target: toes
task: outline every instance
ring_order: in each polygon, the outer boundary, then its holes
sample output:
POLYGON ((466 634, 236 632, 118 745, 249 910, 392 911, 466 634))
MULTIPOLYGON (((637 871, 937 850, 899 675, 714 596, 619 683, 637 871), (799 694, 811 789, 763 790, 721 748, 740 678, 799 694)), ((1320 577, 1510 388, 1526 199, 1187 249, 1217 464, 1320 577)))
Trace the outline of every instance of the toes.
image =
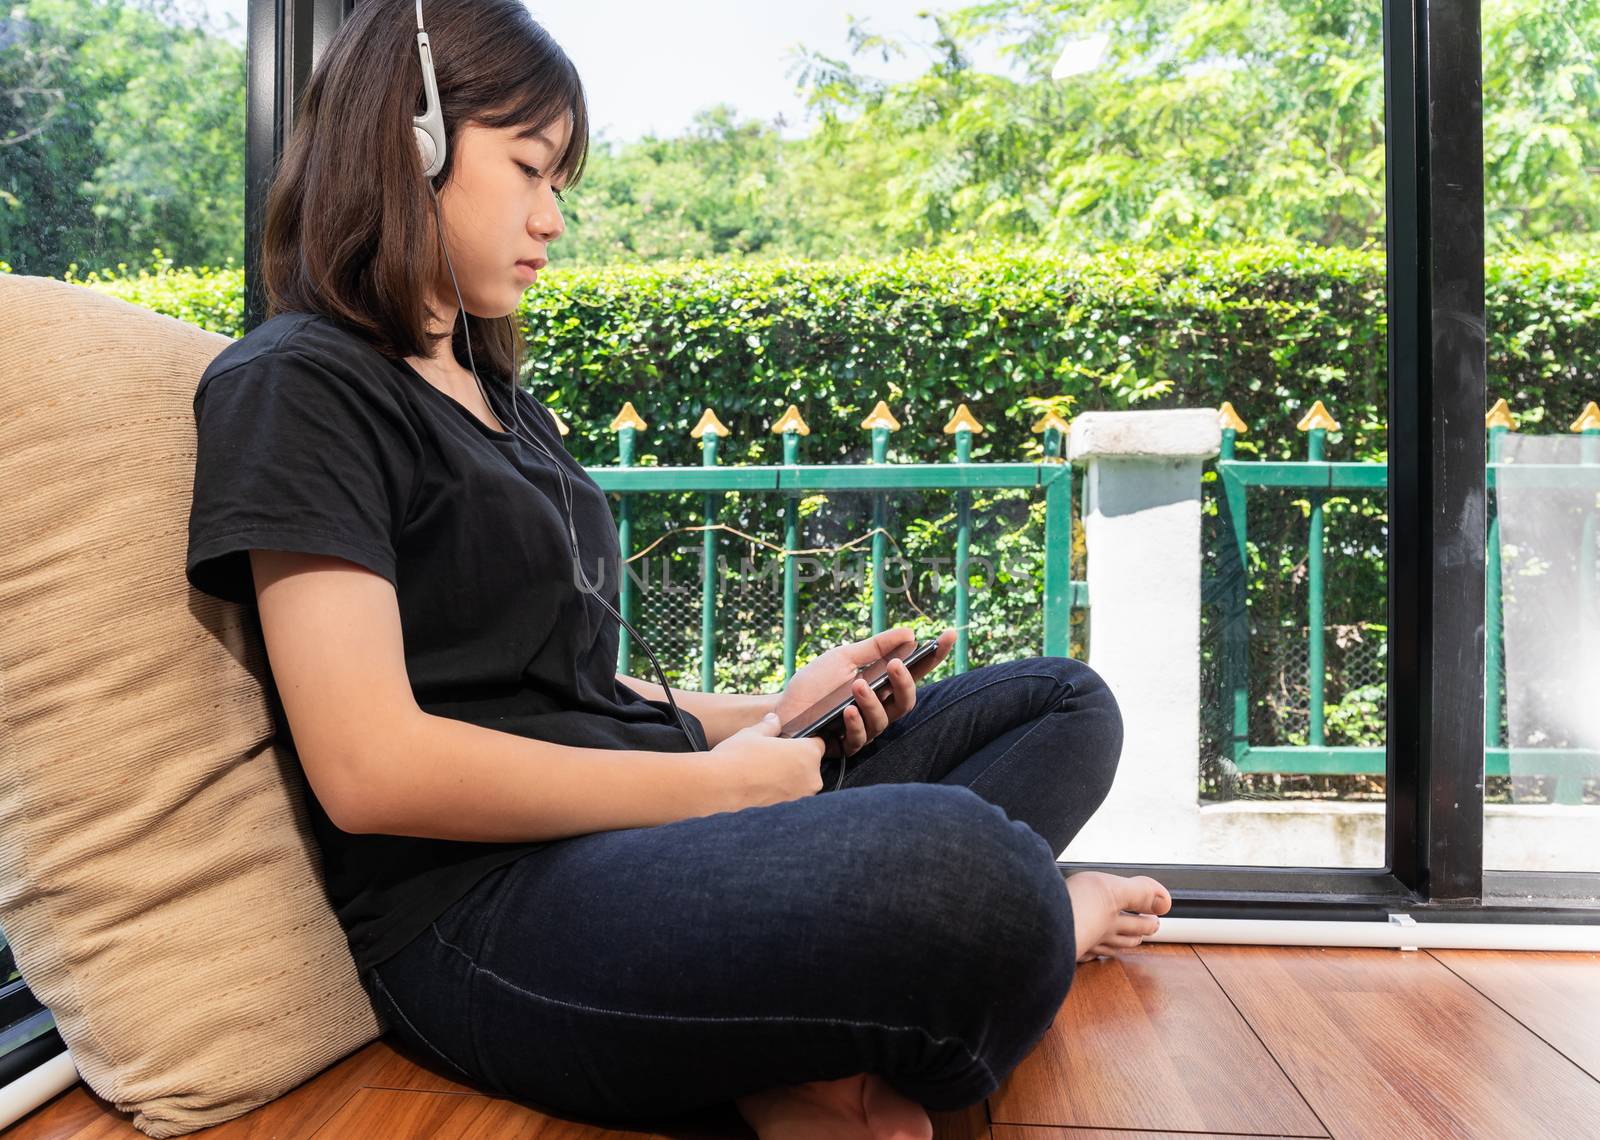
POLYGON ((1125 880, 1121 901, 1122 908, 1150 914, 1164 914, 1171 909, 1171 895, 1163 885, 1149 876, 1135 876, 1125 880))
POLYGON ((1143 938, 1137 933, 1109 933, 1084 956, 1078 959, 1079 964, 1097 957, 1119 958, 1118 951, 1134 948, 1143 944, 1143 938))
POLYGON ((1149 906, 1144 909, 1148 912, 1158 915, 1167 913, 1171 909, 1172 903, 1170 892, 1161 884, 1152 879, 1153 891, 1149 906))
POLYGON ((1118 951, 1134 948, 1143 944, 1143 938, 1136 934, 1109 934, 1079 961, 1080 963, 1096 957, 1119 957, 1118 951))
POLYGON ((1111 932, 1124 935, 1148 935, 1157 932, 1160 927, 1160 920, 1153 916, 1145 914, 1132 915, 1128 914, 1119 914, 1113 925, 1111 932))

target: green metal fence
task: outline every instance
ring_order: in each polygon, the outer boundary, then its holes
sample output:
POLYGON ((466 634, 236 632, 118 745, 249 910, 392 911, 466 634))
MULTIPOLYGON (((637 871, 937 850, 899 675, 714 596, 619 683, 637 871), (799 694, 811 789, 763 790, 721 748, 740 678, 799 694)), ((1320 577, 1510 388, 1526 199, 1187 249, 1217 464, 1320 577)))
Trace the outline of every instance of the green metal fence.
MULTIPOLYGON (((1217 552, 1221 602, 1219 663, 1232 728, 1227 750, 1236 770, 1245 773, 1384 775, 1387 761, 1383 747, 1329 745, 1327 741, 1327 657, 1324 502, 1330 493, 1386 494, 1387 464, 1329 460, 1326 435, 1340 426, 1319 400, 1298 424, 1308 439, 1304 461, 1240 460, 1234 448, 1246 426, 1228 404, 1223 405, 1218 510, 1222 540, 1217 552), (1306 745, 1263 745, 1250 742, 1250 646, 1248 493, 1251 488, 1297 489, 1306 493, 1307 630, 1305 650, 1308 699, 1306 745)), ((618 533, 624 563, 634 557, 633 502, 640 494, 702 492, 698 528, 702 531, 698 651, 701 690, 713 691, 718 647, 718 603, 714 551, 722 497, 729 491, 769 493, 782 499, 783 678, 786 682, 796 669, 799 621, 795 556, 801 553, 798 500, 815 492, 867 492, 871 497, 871 623, 874 634, 889 627, 883 567, 887 551, 885 497, 895 491, 950 490, 957 500, 957 523, 952 538, 957 639, 952 662, 957 673, 969 669, 971 494, 975 489, 1042 488, 1044 495, 1044 654, 1067 656, 1073 611, 1090 607, 1086 583, 1070 579, 1074 472, 1064 458, 1068 424, 1049 413, 1032 426, 1044 436, 1041 462, 972 462, 972 437, 983 429, 963 403, 943 431, 954 441, 953 463, 888 463, 889 435, 901 426, 881 400, 860 426, 871 431, 872 461, 865 464, 802 464, 799 446, 809 430, 793 404, 770 430, 782 436, 783 464, 718 466, 718 441, 729 431, 708 408, 690 434, 702 442, 700 467, 635 467, 635 441, 646 424, 629 402, 609 426, 618 434, 618 466, 587 468, 599 487, 618 496, 618 533)), ((1507 746, 1501 727, 1503 656, 1500 592, 1501 557, 1498 516, 1491 510, 1487 552, 1485 774, 1553 775, 1556 803, 1581 804, 1584 779, 1600 777, 1600 751, 1507 746)), ((1584 437, 1582 467, 1518 465, 1522 478, 1545 478, 1551 486, 1594 485, 1600 477, 1600 409, 1592 403, 1572 429, 1584 437)), ((1513 422, 1502 400, 1488 416, 1488 486, 1495 488, 1499 443, 1513 422)), ((633 576, 625 571, 619 586, 621 611, 634 623, 639 600, 633 576)), ((1591 562, 1579 575, 1593 588, 1596 516, 1589 515, 1582 548, 1591 562)), ((619 669, 627 669, 632 646, 624 628, 619 647, 619 669)), ((1595 614, 1597 598, 1578 598, 1580 612, 1595 614)))
MULTIPOLYGON (((968 669, 969 565, 972 541, 971 496, 974 489, 1035 488, 1044 490, 1043 653, 1054 656, 1068 656, 1072 611, 1089 606, 1086 584, 1070 579, 1073 471, 1064 459, 1067 423, 1049 412, 1032 426, 1043 438, 1043 459, 1038 462, 973 462, 970 458, 973 435, 984 430, 963 403, 943 431, 955 438, 953 463, 887 463, 888 436, 901 426, 881 400, 860 426, 871 431, 872 462, 865 464, 801 464, 800 442, 810 431, 793 404, 770 430, 782 436, 783 464, 718 466, 718 440, 729 431, 708 408, 690 434, 701 441, 702 461, 700 467, 634 467, 636 438, 646 424, 629 401, 610 426, 618 435, 618 466, 586 468, 601 489, 618 494, 618 535, 624 564, 634 557, 633 500, 641 494, 703 491, 700 511, 702 539, 699 653, 701 691, 713 691, 718 647, 718 599, 713 561, 721 498, 727 492, 765 492, 782 499, 783 614, 782 630, 784 682, 795 673, 798 642, 798 593, 795 561, 800 552, 798 499, 814 492, 867 492, 872 495, 871 570, 873 634, 890 627, 883 573, 889 535, 885 525, 885 497, 893 491, 946 489, 956 494, 957 524, 952 539, 956 642, 952 658, 957 673, 968 669)), ((633 623, 638 602, 633 575, 625 571, 619 583, 620 611, 633 623)), ((624 628, 619 647, 619 669, 628 669, 632 639, 624 628)))
MULTIPOLYGON (((1297 426, 1307 434, 1307 455, 1304 461, 1239 460, 1234 452, 1237 436, 1247 428, 1228 403, 1221 410, 1222 436, 1217 468, 1222 492, 1217 504, 1223 542, 1218 554, 1217 580, 1221 583, 1220 659, 1223 689, 1231 705, 1230 759, 1239 773, 1386 774, 1386 755, 1383 747, 1330 746, 1327 741, 1324 500, 1330 492, 1387 493, 1387 465, 1380 462, 1343 462, 1326 459, 1326 436, 1340 427, 1319 400, 1297 426), (1250 741, 1250 710, 1247 491, 1251 488, 1293 488, 1305 491, 1309 504, 1306 533, 1308 744, 1264 747, 1250 741)), ((1600 776, 1600 750, 1508 746, 1502 731, 1503 626, 1500 602, 1502 552, 1493 495, 1487 539, 1485 771, 1488 776, 1529 775, 1555 776, 1554 802, 1582 804, 1583 780, 1600 776)), ((1571 429, 1584 437, 1581 466, 1517 464, 1520 481, 1551 487, 1600 486, 1600 408, 1592 402, 1571 429)), ((1586 595, 1575 599, 1576 612, 1596 621, 1595 574, 1595 511, 1585 521, 1579 577, 1586 595)), ((1488 436, 1488 488, 1495 490, 1501 440, 1514 423, 1504 399, 1485 417, 1488 436)))

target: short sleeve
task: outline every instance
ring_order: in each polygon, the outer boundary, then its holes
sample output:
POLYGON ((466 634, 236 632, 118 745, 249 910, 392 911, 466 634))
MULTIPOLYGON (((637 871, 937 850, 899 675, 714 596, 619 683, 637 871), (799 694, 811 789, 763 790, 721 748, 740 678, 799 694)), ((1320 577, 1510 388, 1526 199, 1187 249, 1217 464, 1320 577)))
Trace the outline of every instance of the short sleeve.
POLYGON ((330 367, 302 352, 277 350, 259 354, 202 380, 195 398, 197 447, 186 572, 192 587, 233 602, 254 604, 255 596, 248 551, 255 548, 333 555, 358 563, 398 585, 396 546, 417 472, 417 445, 396 394, 372 374, 330 367))

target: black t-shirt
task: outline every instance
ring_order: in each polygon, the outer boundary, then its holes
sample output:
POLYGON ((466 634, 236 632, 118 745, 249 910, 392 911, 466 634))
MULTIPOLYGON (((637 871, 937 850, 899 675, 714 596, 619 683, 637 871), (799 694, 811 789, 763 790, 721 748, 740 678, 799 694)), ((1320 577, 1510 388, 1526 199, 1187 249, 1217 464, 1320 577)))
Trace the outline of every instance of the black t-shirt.
MULTIPOLYGON (((389 360, 359 336, 322 315, 285 312, 223 349, 202 375, 194 400, 198 444, 186 570, 189 582, 204 593, 255 606, 249 549, 264 548, 339 556, 384 576, 397 590, 407 672, 418 705, 428 713, 541 740, 591 748, 684 751, 689 747, 666 702, 649 701, 617 681, 617 620, 574 585, 560 482, 549 457, 514 434, 496 431, 405 363, 389 360)), ((488 843, 344 832, 332 824, 307 782, 304 787, 330 897, 362 971, 391 956, 490 871, 548 843, 488 843)), ((621 552, 607 497, 566 449, 547 409, 518 388, 523 430, 541 441, 568 471, 580 550, 589 579, 616 606, 621 552)), ((505 376, 482 376, 497 421, 512 421, 505 376)), ((275 684, 269 695, 282 743, 294 747, 275 684)), ((703 726, 684 710, 698 747, 707 747, 703 726)))

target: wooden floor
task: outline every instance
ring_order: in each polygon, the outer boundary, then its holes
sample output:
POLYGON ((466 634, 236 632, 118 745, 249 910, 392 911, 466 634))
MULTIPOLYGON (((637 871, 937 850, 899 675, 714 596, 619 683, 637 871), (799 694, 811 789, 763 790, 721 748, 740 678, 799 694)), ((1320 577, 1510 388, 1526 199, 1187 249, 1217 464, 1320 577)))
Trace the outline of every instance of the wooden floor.
MULTIPOLYGON (((1125 1140, 1180 1135, 1187 1140, 1226 1136, 1515 1140, 1600 1138, 1600 954, 1419 951, 1150 944, 1083 965, 1048 1035, 987 1102, 964 1112, 935 1114, 936 1135, 946 1140, 1125 1140)), ((385 1039, 373 1043, 282 1098, 196 1136, 284 1140, 437 1140, 505 1138, 583 1140, 622 1136, 710 1140, 754 1135, 729 1107, 652 1130, 614 1132, 539 1113, 452 1081, 434 1064, 385 1039)), ((79 1083, 7 1130, 5 1140, 140 1137, 121 1115, 79 1083)))

